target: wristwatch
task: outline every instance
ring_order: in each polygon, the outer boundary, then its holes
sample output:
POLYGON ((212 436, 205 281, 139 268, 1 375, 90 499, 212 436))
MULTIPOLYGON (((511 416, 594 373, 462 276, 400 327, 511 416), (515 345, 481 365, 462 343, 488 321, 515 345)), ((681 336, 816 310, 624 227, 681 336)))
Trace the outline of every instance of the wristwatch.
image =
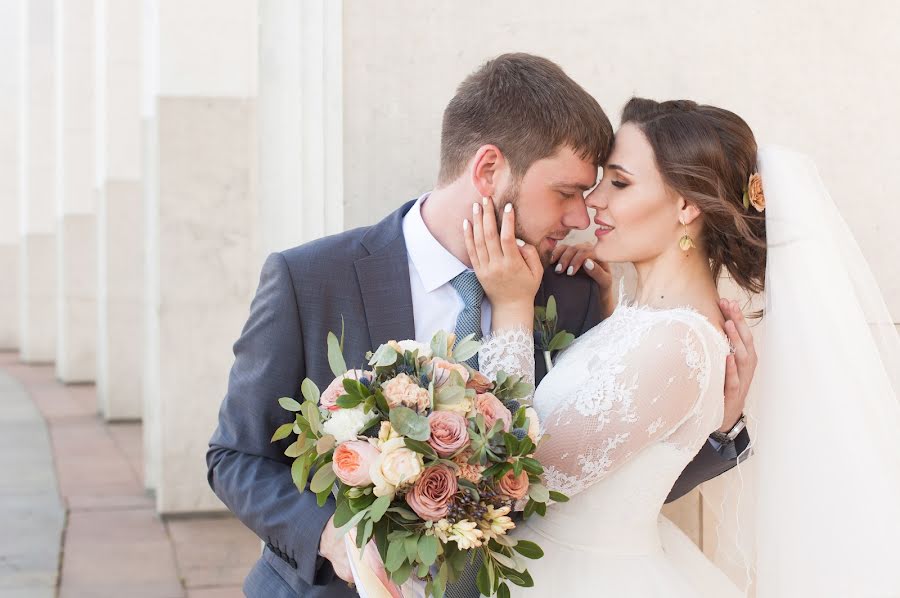
POLYGON ((725 444, 732 443, 746 426, 745 421, 745 417, 742 413, 741 416, 732 428, 726 433, 721 432, 717 430, 710 434, 710 437, 721 444, 725 444))

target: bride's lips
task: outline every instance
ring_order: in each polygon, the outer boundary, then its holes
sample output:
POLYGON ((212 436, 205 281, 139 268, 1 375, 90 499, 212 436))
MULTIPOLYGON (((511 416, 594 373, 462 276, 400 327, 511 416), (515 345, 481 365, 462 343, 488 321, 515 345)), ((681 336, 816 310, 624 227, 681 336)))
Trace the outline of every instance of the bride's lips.
POLYGON ((599 226, 595 231, 595 235, 600 238, 613 231, 616 228, 600 220, 596 219, 594 222, 599 226))

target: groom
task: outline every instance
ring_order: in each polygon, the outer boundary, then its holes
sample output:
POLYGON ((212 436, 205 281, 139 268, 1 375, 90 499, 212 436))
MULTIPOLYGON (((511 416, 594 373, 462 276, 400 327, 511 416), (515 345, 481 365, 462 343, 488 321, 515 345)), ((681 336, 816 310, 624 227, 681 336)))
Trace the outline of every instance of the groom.
MULTIPOLYGON (((549 263, 555 245, 572 230, 587 228, 591 222, 582 195, 596 183, 597 170, 612 148, 613 128, 597 102, 553 62, 527 54, 509 54, 487 62, 463 82, 445 110, 442 130, 440 175, 435 190, 405 204, 377 225, 352 230, 268 256, 248 320, 234 348, 235 360, 207 456, 209 484, 218 496, 267 546, 243 585, 246 596, 271 598, 355 596, 343 543, 332 523, 333 499, 320 509, 312 491, 299 492, 291 481, 290 460, 282 454, 290 440, 269 443, 272 433, 288 417, 275 400, 284 396, 301 397, 300 384, 307 376, 323 389, 333 378, 324 348, 327 332, 345 330, 345 355, 349 364, 365 364, 364 354, 389 340, 413 339, 427 343, 439 328, 469 334, 468 326, 485 335, 491 330, 491 310, 468 264, 461 225, 480 196, 475 184, 495 197, 497 207, 511 202, 516 209, 517 236, 538 248, 547 270, 535 303, 544 304, 551 294, 559 303, 559 327, 579 336, 600 322, 610 309, 610 278, 600 266, 574 276, 555 272, 549 263)), ((732 441, 707 443, 671 490, 670 501, 735 465, 732 455, 748 446, 745 431, 732 441)), ((726 432, 739 418, 755 362, 750 342, 746 353, 739 334, 730 328, 739 358, 726 383, 726 432)), ((448 589, 448 596, 478 596, 473 584, 463 581, 448 589)), ((749 335, 737 310, 725 304, 722 311, 749 335)), ((546 374, 543 357, 535 355, 537 381, 546 374)))

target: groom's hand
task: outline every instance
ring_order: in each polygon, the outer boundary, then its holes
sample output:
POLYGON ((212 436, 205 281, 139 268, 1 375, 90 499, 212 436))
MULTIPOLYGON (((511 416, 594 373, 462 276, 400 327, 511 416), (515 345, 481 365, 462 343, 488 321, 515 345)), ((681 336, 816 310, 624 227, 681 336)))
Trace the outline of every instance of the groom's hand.
POLYGON ((348 583, 352 583, 353 579, 343 537, 339 534, 333 523, 333 515, 327 523, 322 533, 319 546, 319 553, 325 558, 329 560, 336 575, 348 583))
POLYGON ((726 320, 724 327, 727 335, 734 349, 734 354, 728 356, 726 364, 725 395, 725 413, 722 426, 719 431, 726 433, 732 429, 739 419, 744 409, 747 396, 758 361, 754 346, 753 337, 738 303, 722 299, 719 303, 720 308, 726 320))

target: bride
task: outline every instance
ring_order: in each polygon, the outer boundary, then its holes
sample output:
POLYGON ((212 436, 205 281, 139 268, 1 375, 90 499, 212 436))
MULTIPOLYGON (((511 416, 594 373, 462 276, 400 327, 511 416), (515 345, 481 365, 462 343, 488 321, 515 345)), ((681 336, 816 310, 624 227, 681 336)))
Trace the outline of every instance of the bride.
MULTIPOLYGON (((630 302, 621 298, 613 314, 563 351, 532 397, 544 432, 536 457, 545 465, 545 484, 572 499, 520 524, 515 537, 539 542, 546 556, 529 564, 535 588, 512 587, 514 596, 570 595, 691 597, 770 596, 900 596, 900 570, 892 560, 900 527, 900 471, 897 448, 889 440, 900 428, 896 381, 897 335, 854 243, 846 232, 810 162, 785 150, 758 151, 752 131, 742 119, 729 111, 688 101, 657 102, 634 98, 628 103, 601 180, 586 200, 596 211, 596 245, 566 250, 559 263, 578 269, 586 259, 634 264, 638 289, 630 302), (723 382, 730 349, 718 303, 717 281, 723 270, 748 294, 766 293, 765 339, 751 411, 754 455, 717 491, 721 556, 730 560, 732 580, 659 512, 671 486, 723 418, 723 382)), ((515 212, 504 205, 499 226, 490 199, 464 227, 468 254, 493 308, 493 333, 481 348, 479 363, 487 375, 500 369, 533 377, 534 349, 531 334, 534 298, 544 271, 535 249, 515 239, 515 212)))

